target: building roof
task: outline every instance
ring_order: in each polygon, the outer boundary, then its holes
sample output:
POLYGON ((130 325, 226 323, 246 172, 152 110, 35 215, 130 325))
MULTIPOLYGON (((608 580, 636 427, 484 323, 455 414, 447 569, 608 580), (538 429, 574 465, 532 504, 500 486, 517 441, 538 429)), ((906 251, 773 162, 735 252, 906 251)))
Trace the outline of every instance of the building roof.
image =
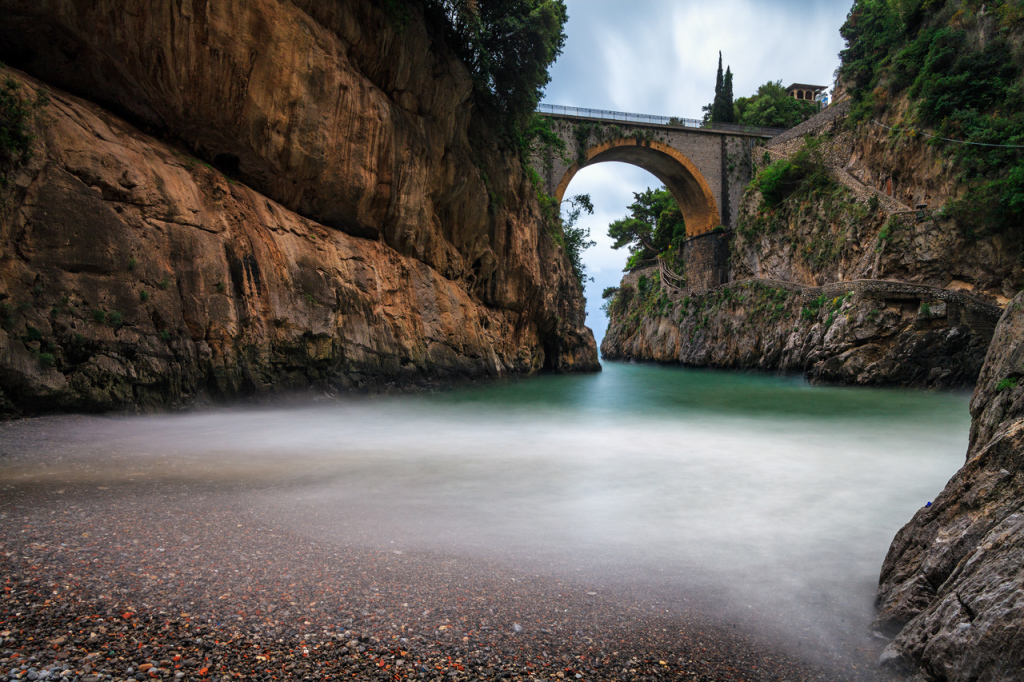
POLYGON ((786 90, 787 93, 797 89, 806 90, 811 90, 818 91, 827 89, 828 86, 820 85, 815 85, 798 83, 794 83, 787 87, 786 90))

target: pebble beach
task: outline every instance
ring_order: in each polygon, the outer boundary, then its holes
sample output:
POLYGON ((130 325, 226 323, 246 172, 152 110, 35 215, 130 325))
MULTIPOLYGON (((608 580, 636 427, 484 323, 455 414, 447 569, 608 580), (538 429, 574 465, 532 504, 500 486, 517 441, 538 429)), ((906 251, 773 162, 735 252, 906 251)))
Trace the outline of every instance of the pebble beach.
POLYGON ((687 612, 587 585, 449 556, 360 548, 316 541, 286 525, 277 525, 260 510, 258 486, 140 484, 103 485, 5 485, 0 506, 0 574, 4 575, 0 625, 0 680, 65 680, 76 682, 167 680, 489 680, 797 680, 878 679, 876 671, 850 664, 842 670, 812 664, 695 609, 687 612))

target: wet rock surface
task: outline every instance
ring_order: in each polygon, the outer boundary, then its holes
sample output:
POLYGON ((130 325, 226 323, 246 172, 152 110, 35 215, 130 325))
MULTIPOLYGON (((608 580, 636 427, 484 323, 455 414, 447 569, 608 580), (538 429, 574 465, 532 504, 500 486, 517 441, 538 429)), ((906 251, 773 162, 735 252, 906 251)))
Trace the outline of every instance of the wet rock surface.
POLYGON ((1021 623, 1024 618, 1024 381, 1024 294, 1019 294, 1009 305, 997 329, 972 400, 972 430, 967 462, 930 506, 920 510, 896 536, 883 565, 877 599, 879 614, 875 625, 896 637, 882 655, 882 663, 895 670, 918 672, 926 680, 1017 680, 1024 669, 1024 649, 1021 645, 1021 623))
POLYGON ((133 485, 56 485, 6 486, 0 506, 0 569, 4 575, 0 603, 0 679, 134 680, 337 679, 505 679, 882 680, 878 671, 851 663, 839 668, 812 665, 751 634, 717 622, 700 609, 669 611, 661 604, 597 586, 457 557, 328 543, 269 518, 261 509, 259 486, 159 485, 141 481, 133 485))

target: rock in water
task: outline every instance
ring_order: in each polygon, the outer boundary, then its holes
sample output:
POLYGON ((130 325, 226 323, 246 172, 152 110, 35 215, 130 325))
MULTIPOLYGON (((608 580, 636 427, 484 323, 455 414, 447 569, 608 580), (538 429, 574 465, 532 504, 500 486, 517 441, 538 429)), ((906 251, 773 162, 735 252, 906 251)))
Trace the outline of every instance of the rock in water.
POLYGON ((1011 301, 998 325, 971 403, 972 427, 967 461, 930 507, 922 508, 894 539, 883 566, 877 598, 877 627, 896 636, 882 655, 882 664, 890 668, 921 671, 928 679, 955 680, 1019 680, 1024 669, 1024 445, 1024 292, 1011 301))

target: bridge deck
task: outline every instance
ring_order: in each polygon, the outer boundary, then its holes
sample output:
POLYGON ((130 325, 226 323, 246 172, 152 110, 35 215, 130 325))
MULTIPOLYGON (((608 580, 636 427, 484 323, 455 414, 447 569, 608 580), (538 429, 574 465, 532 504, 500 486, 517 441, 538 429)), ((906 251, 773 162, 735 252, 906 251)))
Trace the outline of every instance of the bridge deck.
POLYGON ((785 132, 786 128, 765 128, 723 123, 706 123, 701 120, 605 110, 544 104, 540 104, 537 109, 537 113, 570 118, 583 118, 608 121, 624 122, 645 125, 697 129, 708 132, 747 134, 760 137, 773 138, 785 132))

